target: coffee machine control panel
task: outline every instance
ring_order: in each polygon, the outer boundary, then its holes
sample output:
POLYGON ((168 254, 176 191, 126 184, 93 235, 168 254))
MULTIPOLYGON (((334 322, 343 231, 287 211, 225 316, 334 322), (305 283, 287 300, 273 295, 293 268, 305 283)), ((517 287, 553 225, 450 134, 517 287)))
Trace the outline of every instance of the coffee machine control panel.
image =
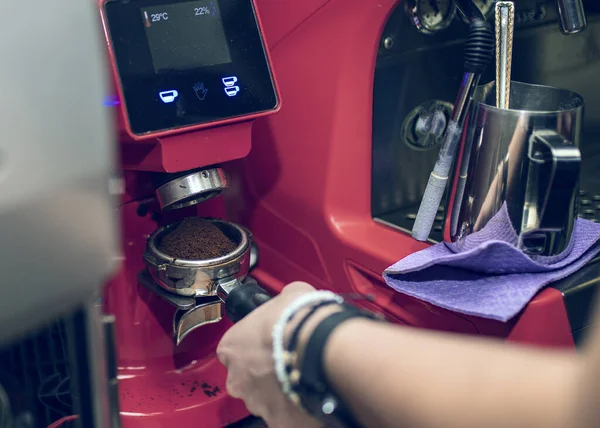
POLYGON ((219 124, 245 120, 275 111, 279 105, 278 95, 258 17, 252 0, 101 0, 101 12, 117 86, 128 133, 136 139, 207 127, 219 124))

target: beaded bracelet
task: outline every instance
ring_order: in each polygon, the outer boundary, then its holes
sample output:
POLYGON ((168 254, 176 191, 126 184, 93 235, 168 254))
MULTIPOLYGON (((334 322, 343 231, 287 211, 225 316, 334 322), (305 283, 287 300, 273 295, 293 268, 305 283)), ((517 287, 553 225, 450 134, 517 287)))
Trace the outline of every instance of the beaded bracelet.
POLYGON ((329 291, 314 291, 300 296, 289 304, 284 310, 278 321, 273 328, 272 334, 273 344, 273 357, 276 375, 284 394, 291 399, 291 387, 286 366, 289 356, 285 348, 284 337, 286 327, 289 321, 298 311, 311 306, 325 302, 329 302, 343 304, 344 300, 341 296, 329 291))
MULTIPOLYGON (((290 382, 291 388, 290 398, 297 404, 294 396, 296 391, 294 385, 297 384, 300 378, 300 373, 299 369, 296 365, 298 353, 297 350, 298 342, 303 328, 316 312, 324 307, 337 304, 337 302, 331 301, 326 301, 313 305, 311 308, 294 327, 290 335, 286 345, 286 350, 289 360, 287 361, 286 370, 287 375, 290 382)), ((292 322, 293 318, 289 320, 292 322)))

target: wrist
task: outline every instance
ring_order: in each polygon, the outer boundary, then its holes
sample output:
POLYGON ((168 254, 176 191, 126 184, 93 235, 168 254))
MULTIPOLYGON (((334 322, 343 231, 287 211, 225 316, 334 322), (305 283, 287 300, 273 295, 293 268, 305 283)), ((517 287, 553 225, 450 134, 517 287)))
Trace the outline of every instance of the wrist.
MULTIPOLYGON (((299 378, 299 373, 297 369, 290 373, 290 370, 294 370, 298 361, 296 349, 298 340, 299 328, 294 329, 290 338, 290 324, 295 318, 296 322, 303 323, 323 305, 343 304, 344 301, 342 297, 330 291, 314 291, 314 292, 301 295, 291 302, 282 312, 277 323, 273 326, 272 335, 273 358, 275 367, 275 373, 285 395, 294 403, 298 404, 299 400, 298 394, 294 392, 291 383, 290 374, 293 379, 299 378), (297 315, 306 310, 310 312, 302 318, 298 318, 297 315)), ((297 383, 294 379, 293 383, 297 383)))
POLYGON ((288 305, 273 328, 273 355, 276 373, 284 394, 296 405, 321 421, 335 427, 355 427, 359 426, 329 384, 325 370, 325 348, 330 337, 342 324, 347 324, 356 319, 378 319, 376 315, 345 303, 342 297, 331 292, 319 291, 299 297, 288 305))
POLYGON ((330 381, 325 365, 325 350, 333 334, 344 326, 357 319, 377 319, 377 316, 351 305, 345 304, 334 310, 330 310, 328 314, 320 313, 320 319, 315 323, 316 327, 305 332, 307 339, 304 343, 304 347, 301 358, 297 362, 301 376, 297 386, 303 407, 312 415, 334 427, 359 427, 360 425, 353 417, 346 405, 339 397, 334 386, 330 381))
POLYGON ((313 314, 309 318, 302 327, 298 335, 298 342, 296 348, 296 352, 298 356, 298 361, 301 362, 304 356, 304 351, 309 340, 317 326, 325 319, 332 314, 344 310, 344 306, 337 304, 321 307, 313 314))
POLYGON ((339 363, 343 360, 348 351, 348 345, 356 341, 356 338, 369 334, 370 328, 375 321, 371 319, 363 318, 353 318, 339 325, 331 334, 323 349, 322 358, 323 369, 328 381, 332 383, 331 388, 335 387, 336 372, 340 365, 339 363))

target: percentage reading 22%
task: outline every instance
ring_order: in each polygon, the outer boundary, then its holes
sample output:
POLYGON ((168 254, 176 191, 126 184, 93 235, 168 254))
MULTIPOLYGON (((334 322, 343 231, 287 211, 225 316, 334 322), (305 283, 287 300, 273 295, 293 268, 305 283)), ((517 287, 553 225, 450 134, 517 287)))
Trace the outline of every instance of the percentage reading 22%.
POLYGON ((210 15, 211 13, 211 11, 209 7, 207 6, 202 6, 200 7, 194 7, 195 15, 196 16, 210 15))

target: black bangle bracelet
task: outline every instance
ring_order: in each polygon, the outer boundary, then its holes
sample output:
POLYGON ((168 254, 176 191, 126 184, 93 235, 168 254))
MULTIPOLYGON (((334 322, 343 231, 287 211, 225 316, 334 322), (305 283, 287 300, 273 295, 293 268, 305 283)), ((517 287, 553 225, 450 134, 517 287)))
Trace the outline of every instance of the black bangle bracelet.
POLYGON ((335 328, 345 321, 355 318, 377 319, 376 315, 360 310, 353 306, 345 304, 343 310, 330 315, 321 322, 315 329, 304 350, 303 355, 300 384, 298 390, 302 406, 311 414, 323 422, 329 427, 360 428, 359 424, 336 394, 329 388, 324 370, 324 349, 328 340, 335 328))
POLYGON ((287 352, 290 358, 286 363, 285 369, 290 379, 292 389, 292 393, 289 398, 291 399, 293 403, 302 408, 302 405, 299 393, 298 385, 300 378, 300 373, 298 365, 298 353, 297 346, 301 331, 308 321, 320 308, 339 303, 332 301, 327 301, 325 302, 321 302, 312 307, 306 315, 299 322, 294 329, 286 347, 287 352))
POLYGON ((337 302, 329 301, 325 301, 327 302, 322 302, 312 307, 308 313, 303 317, 301 321, 297 324, 290 337, 287 348, 288 352, 292 352, 296 351, 297 343, 302 329, 313 314, 320 308, 334 304, 338 304, 337 302))

